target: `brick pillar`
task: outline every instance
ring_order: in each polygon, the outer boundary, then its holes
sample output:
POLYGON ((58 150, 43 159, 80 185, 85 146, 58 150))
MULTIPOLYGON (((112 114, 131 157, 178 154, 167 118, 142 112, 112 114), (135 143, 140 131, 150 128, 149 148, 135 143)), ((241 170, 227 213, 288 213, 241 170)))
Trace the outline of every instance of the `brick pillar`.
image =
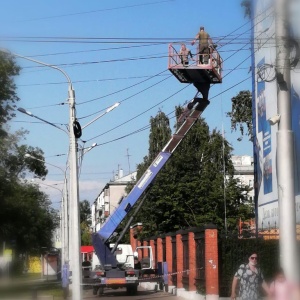
POLYGON ((189 274, 189 291, 196 291, 195 281, 196 275, 196 245, 194 237, 194 232, 189 232, 188 235, 189 253, 189 265, 188 267, 189 271, 188 276, 189 274))
POLYGON ((136 247, 138 246, 137 233, 142 231, 142 223, 138 223, 132 226, 130 226, 130 243, 133 251, 135 251, 136 247))
POLYGON ((137 245, 137 241, 134 237, 134 234, 135 230, 131 225, 130 230, 130 243, 133 250, 134 251, 137 245))
POLYGON ((206 290, 206 299, 210 300, 219 299, 219 290, 218 267, 218 238, 217 229, 205 229, 205 268, 206 290))
MULTIPOLYGON (((138 255, 138 259, 140 260, 143 256, 142 249, 138 249, 137 251, 138 255)), ((135 248, 141 246, 142 244, 140 240, 136 240, 136 247, 132 249, 134 250, 132 251, 134 251, 137 249, 135 248)))
POLYGON ((157 252, 156 259, 157 257, 157 262, 163 262, 163 251, 162 238, 157 238, 157 252))
POLYGON ((176 234, 176 243, 177 261, 177 288, 183 288, 182 278, 183 264, 183 250, 182 235, 180 234, 176 234))
POLYGON ((155 251, 154 240, 150 240, 150 245, 152 249, 153 257, 153 265, 155 269, 156 263, 156 255, 155 251))
MULTIPOLYGON (((171 236, 167 236, 165 237, 166 241, 166 258, 168 269, 168 273, 172 273, 172 259, 173 255, 172 250, 172 238, 171 236)), ((171 276, 169 274, 168 279, 168 285, 171 286, 172 284, 171 276)))
MULTIPOLYGON (((148 249, 143 249, 142 258, 149 256, 148 255, 148 249)), ((143 241, 143 246, 148 246, 148 242, 147 241, 143 241)))

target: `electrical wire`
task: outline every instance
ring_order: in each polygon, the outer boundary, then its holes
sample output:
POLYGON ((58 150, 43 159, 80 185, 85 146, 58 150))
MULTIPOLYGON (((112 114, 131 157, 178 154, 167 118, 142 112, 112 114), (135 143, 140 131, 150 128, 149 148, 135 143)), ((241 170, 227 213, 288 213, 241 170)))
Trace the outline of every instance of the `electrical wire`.
POLYGON ((149 44, 130 46, 124 46, 118 47, 104 48, 96 49, 84 50, 74 51, 62 52, 43 54, 39 54, 28 56, 26 57, 33 57, 31 58, 48 56, 65 55, 74 54, 92 52, 106 51, 119 50, 128 49, 146 47, 160 45, 162 44, 160 43, 155 43, 153 44, 149 44))
MULTIPOLYGON (((117 91, 103 96, 80 102, 77 103, 77 105, 80 105, 88 103, 101 99, 114 95, 118 93, 126 90, 148 81, 152 79, 161 75, 167 71, 168 70, 164 70, 151 76, 135 84, 117 91)), ((162 81, 171 77, 173 75, 170 75, 166 77, 168 78, 163 79, 162 81)), ((125 99, 120 102, 126 101, 127 99, 125 101, 125 99)))
MULTIPOLYGON (((93 101, 101 98, 96 98, 94 99, 82 102, 79 104, 85 103, 89 103, 87 102, 93 101)), ((143 81, 132 86, 131 87, 135 86, 146 81, 148 80, 146 80, 144 81, 143 81)), ((248 42, 245 46, 240 49, 236 50, 239 51, 247 45, 249 44, 248 42)), ((228 74, 232 73, 230 72, 237 69, 236 68, 232 70, 228 73, 228 74)), ((227 58, 226 60, 232 57, 235 53, 234 54, 227 58)), ((166 71, 167 70, 163 71, 157 74, 160 74, 166 71)), ((109 94, 109 96, 111 95, 113 94, 109 94)), ((250 30, 245 31, 247 32, 250 30)), ((157 75, 152 76, 154 77, 157 75)), ((150 86, 152 87, 155 85, 150 86)), ((235 29, 234 33, 236 31, 235 29)), ((239 37, 241 35, 240 33, 239 37)), ((225 35, 224 39, 226 37, 225 35)), ((169 76, 172 77, 172 76, 173 75, 169 76)), ((114 91, 113 95, 115 93, 114 91)), ((242 27, 245 25, 241 26, 242 27)), ((253 27, 250 29, 251 30, 253 27)), ((100 112, 95 112, 98 113, 100 112)), ((117 92, 119 92, 118 90, 117 92)), ((91 116, 90 114, 89 116, 91 116)))
MULTIPOLYGON (((132 134, 138 133, 147 129, 147 126, 144 126, 144 127, 124 136, 118 138, 101 144, 97 144, 97 146, 103 145, 117 140, 122 139, 132 134)), ((96 138, 105 134, 127 123, 139 116, 142 114, 140 114, 132 118, 121 124, 93 138, 92 139, 96 138)), ((218 96, 229 90, 234 87, 244 82, 252 77, 252 75, 250 76, 236 84, 227 89, 216 95, 209 99, 217 98, 216 97, 218 96)), ((242 64, 252 56, 252 53, 241 62, 233 69, 223 77, 223 78, 227 76, 232 72, 238 67, 242 64)), ((147 110, 145 112, 157 106, 156 104, 155 106, 154 106, 147 110)), ((226 59, 229 59, 233 56, 230 56, 230 57, 226 59)), ((239 51, 239 50, 240 49, 236 50, 239 51)), ((159 102, 158 106, 160 104, 159 102)), ((268 40, 265 42, 266 43, 268 40)))
MULTIPOLYGON (((143 127, 132 132, 114 139, 110 140, 109 141, 97 144, 95 147, 106 145, 120 140, 130 136, 144 131, 150 128, 151 126, 152 125, 147 125, 143 127)), ((246 81, 250 79, 253 76, 250 76, 245 79, 230 87, 222 92, 223 93, 224 93, 229 90, 246 81)), ((217 98, 216 97, 222 94, 220 93, 209 99, 217 98)))
MULTIPOLYGON (((157 104, 148 109, 140 114, 139 114, 132 118, 114 127, 106 132, 96 136, 88 140, 94 139, 107 133, 113 130, 118 128, 123 125, 133 120, 146 112, 160 104, 161 104, 161 102, 157 104)), ((252 54, 245 59, 233 69, 226 74, 223 78, 227 76, 231 73, 238 67, 248 59, 250 58, 252 54)), ((230 59, 235 53, 234 54, 227 58, 226 60, 230 59)), ((247 44, 242 47, 242 48, 246 46, 247 44)), ((238 49, 237 52, 241 50, 239 49, 238 49)), ((254 25, 253 25, 251 29, 252 29, 254 25)), ((165 100, 161 101, 164 102, 165 100)))
MULTIPOLYGON (((102 99, 102 98, 110 96, 120 92, 128 89, 144 82, 154 77, 151 77, 146 80, 142 81, 141 82, 131 86, 123 89, 119 91, 106 95, 101 97, 95 98, 91 100, 85 101, 87 102, 78 103, 78 105, 85 103, 87 103, 98 99, 102 99)), ((229 36, 233 33, 235 32, 249 23, 249 21, 247 22, 233 31, 233 32, 225 36, 218 40, 219 43, 222 39, 223 40, 229 36)), ((238 35, 235 39, 248 32, 249 30, 246 31, 238 35)), ((61 103, 52 105, 51 106, 63 105, 66 103, 61 103)), ((48 106, 41 106, 37 108, 39 108, 46 107, 50 107, 48 106)), ((158 76, 162 74, 158 73, 159 74, 153 76, 158 76)), ((95 114, 99 112, 97 112, 95 113, 88 116, 90 116, 95 114)), ((239 50, 244 50, 243 47, 239 50)), ((262 19, 260 22, 263 21, 262 19)), ((256 26, 258 24, 257 22, 256 26)), ((250 31, 252 29, 251 27, 250 31)), ((166 71, 161 72, 162 73, 166 71)), ((101 111, 103 111, 102 109, 101 111)), ((87 115, 86 117, 88 117, 87 115)), ((82 118, 84 118, 83 116, 82 118)))
MULTIPOLYGON (((110 130, 108 132, 123 125, 139 116, 143 114, 143 113, 142 113, 137 116, 125 122, 110 130)), ((97 100, 100 98, 104 98, 103 97, 99 97, 91 100, 85 101, 82 103, 86 103, 97 100)), ((123 101, 127 100, 132 97, 144 91, 145 90, 143 90, 123 100, 123 101)), ((143 81, 132 86, 135 86, 144 82, 150 79, 147 79, 143 81)), ((83 118, 88 117, 94 114, 96 114, 94 113, 87 116, 81 118, 83 118)), ((156 84, 153 85, 148 88, 148 89, 156 85, 156 84)), ((163 101, 157 104, 158 105, 163 102, 165 101, 163 99, 163 101)), ((230 74, 234 69, 227 74, 226 75, 230 74)), ((245 24, 241 26, 240 27, 240 28, 244 26, 245 26, 245 24)), ((222 38, 224 39, 228 36, 226 36, 222 38)), ((241 34, 237 35, 239 36, 243 35, 241 34)), ((228 60, 231 56, 232 58, 232 55, 228 58, 227 58, 228 60)), ((151 108, 150 109, 154 108, 156 105, 151 108)), ((144 113, 147 112, 149 109, 144 112, 144 113)), ((234 32, 238 30, 239 28, 234 31, 234 32)), ((165 70, 160 73, 167 71, 165 70)), ((169 77, 168 78, 172 77, 172 75, 169 77)), ((125 90, 124 88, 122 91, 125 90)), ((246 25, 248 23, 247 21, 246 25)), ((126 88, 127 89, 131 87, 126 88)), ((152 78, 154 77, 149 77, 152 78)), ((82 104, 81 102, 80 104, 82 104)), ((99 112, 95 112, 97 113, 99 112)), ((154 76, 155 78, 155 75, 154 76)))
MULTIPOLYGON (((124 99, 119 102, 120 103, 124 102, 138 95, 139 94, 140 94, 151 88, 152 88, 157 85, 160 84, 166 80, 172 77, 172 75, 171 75, 166 78, 154 84, 153 84, 150 86, 141 90, 130 96, 124 99)), ((110 107, 108 107, 106 108, 91 114, 84 117, 79 118, 77 119, 82 119, 92 116, 101 112, 105 110, 110 107)))
POLYGON ((126 121, 118 125, 107 131, 106 132, 93 137, 93 138, 88 139, 87 141, 89 141, 101 136, 118 128, 135 119, 149 111, 154 108, 158 106, 176 95, 185 89, 189 86, 191 85, 189 84, 183 88, 164 99, 158 103, 154 105, 142 112, 126 121))
POLYGON ((60 15, 44 17, 34 18, 20 21, 23 22, 36 21, 50 19, 66 17, 82 15, 108 11, 112 11, 117 10, 144 6, 156 4, 160 4, 166 2, 170 2, 174 0, 161 0, 163 1, 149 2, 143 3, 141 4, 129 5, 111 8, 102 9, 89 11, 83 12, 71 13, 60 15))
MULTIPOLYGON (((8 122, 19 123, 28 123, 35 124, 39 124, 48 125, 44 122, 38 121, 31 121, 15 120, 11 120, 8 122)), ((67 124, 59 123, 55 123, 51 122, 52 124, 57 125, 63 126, 67 126, 67 124)))

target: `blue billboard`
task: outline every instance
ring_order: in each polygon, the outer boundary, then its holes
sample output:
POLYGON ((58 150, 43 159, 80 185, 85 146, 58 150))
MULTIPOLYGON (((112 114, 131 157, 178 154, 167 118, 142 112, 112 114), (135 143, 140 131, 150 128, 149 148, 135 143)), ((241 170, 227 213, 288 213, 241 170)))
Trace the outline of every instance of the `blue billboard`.
MULTIPOLYGON (((278 198, 276 164, 276 150, 278 125, 276 124, 271 126, 268 120, 278 114, 277 103, 276 55, 275 24, 275 15, 274 0, 253 0, 252 3, 252 35, 253 39, 252 52, 253 90, 252 97, 253 97, 254 147, 255 183, 255 196, 257 210, 258 224, 258 228, 274 227, 278 227, 278 198)), ((297 216, 297 223, 300 223, 300 116, 300 65, 297 59, 297 48, 300 38, 300 1, 291 1, 287 3, 290 12, 289 19, 289 25, 291 36, 291 62, 290 67, 292 87, 291 88, 291 99, 292 107, 291 111, 292 121, 292 129, 294 133, 295 151, 294 161, 295 165, 295 197, 297 216)))

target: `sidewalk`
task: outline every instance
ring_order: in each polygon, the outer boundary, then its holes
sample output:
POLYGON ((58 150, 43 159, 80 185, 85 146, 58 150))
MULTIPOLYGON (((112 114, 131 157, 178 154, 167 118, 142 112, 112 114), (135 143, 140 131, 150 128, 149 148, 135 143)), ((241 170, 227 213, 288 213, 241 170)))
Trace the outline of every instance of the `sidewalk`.
MULTIPOLYGON (((59 290, 61 286, 60 282, 56 280, 56 276, 49 277, 47 278, 35 278, 31 279, 30 277, 13 278, 7 279, 9 278, 0 278, 0 299, 28 299, 32 300, 36 294, 46 294, 48 290, 59 290)), ((48 300, 53 299, 53 296, 39 296, 38 299, 48 300)))

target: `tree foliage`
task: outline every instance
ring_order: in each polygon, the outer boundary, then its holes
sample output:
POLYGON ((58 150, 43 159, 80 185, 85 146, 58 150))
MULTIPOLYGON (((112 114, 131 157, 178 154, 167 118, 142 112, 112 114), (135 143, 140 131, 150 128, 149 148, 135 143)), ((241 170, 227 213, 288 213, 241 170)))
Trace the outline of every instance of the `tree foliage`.
POLYGON ((82 200, 84 201, 80 201, 80 223, 84 222, 88 224, 92 223, 91 222, 91 209, 90 204, 88 200, 82 200))
POLYGON ((239 142, 243 137, 245 135, 249 136, 249 140, 253 142, 253 133, 252 110, 252 95, 250 91, 246 90, 238 92, 237 96, 232 98, 232 111, 227 113, 227 116, 231 118, 231 128, 233 132, 239 130, 242 136, 238 138, 239 142))
POLYGON ((242 0, 241 5, 244 9, 244 14, 245 18, 249 18, 250 20, 251 16, 251 0, 242 0))
MULTIPOLYGON (((241 187, 234 177, 234 169, 231 159, 232 148, 217 130, 210 132, 208 126, 204 120, 200 119, 189 132, 183 141, 178 147, 164 168, 158 175, 152 187, 148 192, 144 203, 136 218, 136 222, 143 222, 142 236, 149 236, 195 226, 199 226, 209 223, 215 223, 222 231, 225 221, 225 200, 226 202, 228 229, 236 229, 238 217, 247 218, 253 216, 253 207, 247 203, 247 199, 243 195, 247 187, 241 187)), ((139 179, 151 162, 149 156, 154 157, 160 152, 170 136, 171 131, 165 115, 160 111, 157 116, 150 119, 151 129, 149 143, 149 155, 144 158, 143 162, 138 165, 137 171, 139 179), (157 146, 157 141, 162 141, 161 145, 157 146), (157 132, 157 124, 160 130, 157 132)), ((179 107, 175 109, 179 113, 183 109, 179 107)))
POLYGON ((52 234, 58 223, 57 212, 51 208, 49 199, 44 193, 39 190, 38 186, 29 183, 25 178, 30 174, 43 179, 47 174, 47 170, 44 163, 43 151, 39 148, 35 148, 22 143, 27 132, 23 130, 11 133, 6 123, 14 117, 14 112, 15 104, 18 99, 16 92, 16 86, 14 82, 14 76, 18 75, 19 69, 12 58, 8 55, 0 53, 0 243, 6 242, 7 247, 13 247, 19 253, 40 253, 42 247, 52 247, 52 234), (26 153, 30 154, 38 159, 25 158, 26 153))
POLYGON ((56 212, 51 208, 49 199, 44 193, 39 190, 38 186, 31 184, 24 179, 28 174, 32 174, 36 177, 44 179, 47 173, 47 170, 44 163, 33 159, 25 158, 25 153, 29 153, 38 158, 43 159, 43 152, 41 149, 21 144, 21 140, 23 136, 22 131, 15 134, 8 133, 0 138, 0 236, 0 241, 6 241, 8 246, 11 243, 15 245, 16 249, 21 252, 38 252, 41 247, 51 247, 52 232, 58 224, 56 212))
POLYGON ((91 222, 91 209, 90 204, 88 200, 82 200, 84 201, 80 201, 80 217, 81 237, 81 245, 90 245, 92 244, 90 228, 91 222))
POLYGON ((15 102, 19 100, 16 91, 16 86, 14 82, 14 77, 19 74, 20 68, 15 64, 14 59, 10 56, 4 53, 0 52, 0 136, 1 136, 7 133, 3 128, 3 124, 10 120, 14 115, 13 109, 15 108, 15 102))
POLYGON ((38 186, 29 184, 14 183, 13 193, 5 197, 5 208, 0 212, 4 212, 1 217, 1 232, 6 239, 7 243, 10 244, 13 240, 17 251, 22 253, 27 252, 36 253, 40 253, 40 250, 43 246, 48 248, 52 246, 52 233, 53 231, 59 223, 57 212, 51 207, 51 203, 46 195, 39 190, 38 186))

